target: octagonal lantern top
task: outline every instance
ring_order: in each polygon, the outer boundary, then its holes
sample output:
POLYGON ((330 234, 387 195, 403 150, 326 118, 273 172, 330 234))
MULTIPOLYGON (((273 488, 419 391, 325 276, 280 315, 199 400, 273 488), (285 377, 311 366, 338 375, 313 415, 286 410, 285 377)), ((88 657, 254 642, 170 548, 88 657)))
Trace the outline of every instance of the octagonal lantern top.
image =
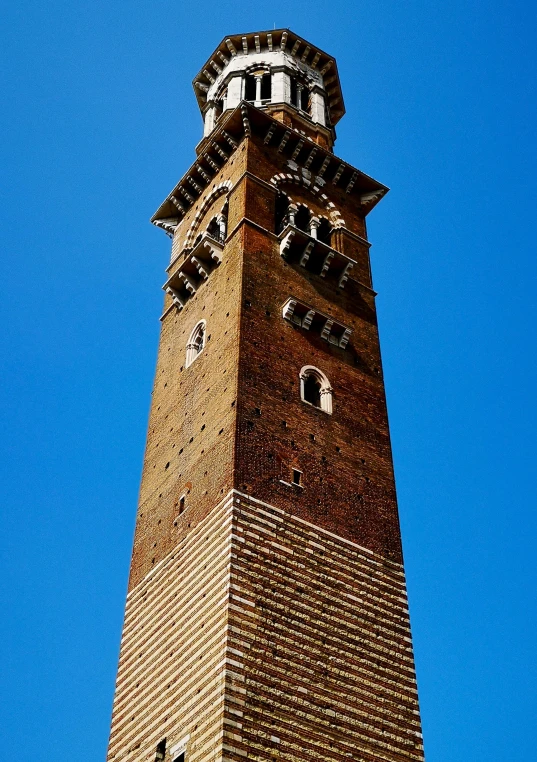
POLYGON ((294 108, 310 121, 329 128, 333 127, 346 112, 336 62, 332 57, 286 28, 275 30, 227 36, 220 43, 195 78, 193 84, 198 104, 205 120, 205 135, 210 133, 222 112, 235 108, 240 101, 247 101, 260 108, 272 108, 277 104, 286 104, 294 108))

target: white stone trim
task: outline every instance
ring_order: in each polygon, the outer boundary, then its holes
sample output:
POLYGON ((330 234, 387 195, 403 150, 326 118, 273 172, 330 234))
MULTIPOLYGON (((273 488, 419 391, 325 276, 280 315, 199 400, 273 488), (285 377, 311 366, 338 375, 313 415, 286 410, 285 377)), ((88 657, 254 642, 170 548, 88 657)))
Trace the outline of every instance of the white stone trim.
POLYGON ((185 368, 188 368, 198 357, 204 350, 206 342, 206 320, 201 320, 196 324, 191 333, 186 346, 186 351, 185 368), (200 348, 196 342, 201 332, 202 343, 200 348))
POLYGON ((307 404, 312 404, 305 399, 305 382, 309 376, 314 376, 320 384, 320 409, 329 414, 333 413, 332 398, 333 390, 326 375, 317 367, 308 365, 302 367, 299 375, 300 379, 300 388, 301 400, 307 404))
POLYGON ((321 190, 317 185, 313 184, 311 179, 312 175, 305 169, 302 174, 294 173, 279 173, 275 175, 270 179, 270 183, 278 188, 283 184, 292 184, 304 187, 320 200, 330 216, 330 220, 334 228, 338 228, 345 227, 345 221, 334 203, 329 200, 327 195, 321 192, 321 190))
POLYGON ((170 757, 172 761, 178 756, 182 753, 186 752, 187 745, 190 738, 190 734, 186 734, 180 741, 170 748, 170 757))
POLYGON ((227 180, 220 183, 213 188, 201 204, 193 219, 185 238, 183 248, 191 248, 199 228, 200 222, 212 204, 223 194, 229 194, 232 184, 230 180, 227 180))

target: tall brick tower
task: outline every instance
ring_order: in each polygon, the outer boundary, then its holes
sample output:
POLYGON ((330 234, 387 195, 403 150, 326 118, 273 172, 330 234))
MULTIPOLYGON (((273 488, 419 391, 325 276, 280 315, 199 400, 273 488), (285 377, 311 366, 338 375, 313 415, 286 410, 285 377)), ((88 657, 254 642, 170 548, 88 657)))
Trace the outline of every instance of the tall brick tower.
POLYGON ((345 112, 335 60, 287 29, 225 37, 196 77, 193 85, 205 123, 195 161, 151 220, 172 238, 171 262, 167 270, 162 328, 139 504, 108 756, 109 762, 240 762, 244 760, 300 762, 397 762, 423 759, 423 753, 393 472, 365 218, 388 189, 334 155, 335 125, 345 112))

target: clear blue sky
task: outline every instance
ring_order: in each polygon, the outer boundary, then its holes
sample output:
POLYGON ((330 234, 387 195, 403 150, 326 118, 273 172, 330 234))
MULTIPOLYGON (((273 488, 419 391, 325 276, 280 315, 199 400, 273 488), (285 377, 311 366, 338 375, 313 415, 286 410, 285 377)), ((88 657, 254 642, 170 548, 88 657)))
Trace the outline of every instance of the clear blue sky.
POLYGON ((190 81, 224 34, 287 26, 337 57, 348 112, 338 127, 337 154, 393 188, 368 219, 401 515, 427 762, 527 762, 535 757, 536 684, 535 533, 536 330, 535 181, 536 5, 491 1, 318 2, 225 3, 23 1, 6 6, 1 31, 3 192, 2 341, 2 585, 0 590, 2 674, 2 759, 81 762, 102 759, 106 748, 138 488, 158 336, 162 290, 170 240, 147 220, 192 161, 202 127, 190 81))

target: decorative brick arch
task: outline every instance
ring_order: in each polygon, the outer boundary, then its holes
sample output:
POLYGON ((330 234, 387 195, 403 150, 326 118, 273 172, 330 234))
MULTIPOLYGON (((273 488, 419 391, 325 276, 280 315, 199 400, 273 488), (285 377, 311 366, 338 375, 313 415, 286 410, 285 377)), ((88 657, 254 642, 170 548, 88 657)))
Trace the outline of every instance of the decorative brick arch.
POLYGON ((193 219, 185 238, 184 248, 192 248, 200 223, 200 222, 210 207, 221 195, 226 194, 231 190, 232 184, 230 180, 227 180, 220 183, 209 193, 200 206, 193 219))
POLYGON ((335 204, 329 200, 327 195, 322 193, 321 189, 310 180, 298 174, 286 173, 280 173, 270 178, 270 183, 278 188, 283 184, 292 184, 304 187, 319 199, 322 204, 326 209, 330 217, 330 220, 334 228, 338 228, 345 227, 345 222, 335 204))

